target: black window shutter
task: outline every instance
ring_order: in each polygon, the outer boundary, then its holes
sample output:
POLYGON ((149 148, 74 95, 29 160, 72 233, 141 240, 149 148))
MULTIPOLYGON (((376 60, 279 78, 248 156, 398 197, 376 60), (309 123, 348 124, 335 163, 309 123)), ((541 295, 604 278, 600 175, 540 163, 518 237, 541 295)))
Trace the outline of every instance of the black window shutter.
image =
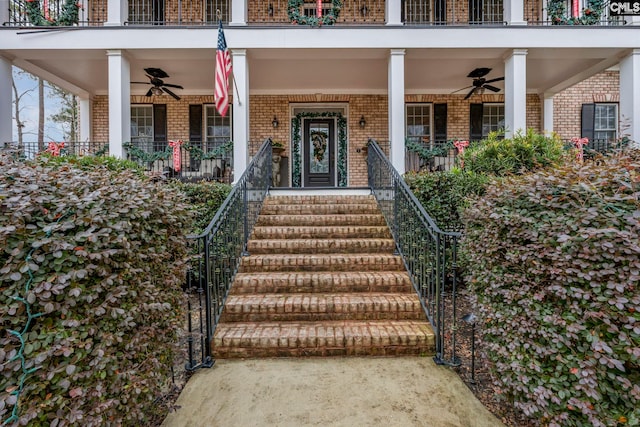
POLYGON ((469 0, 469 19, 470 23, 481 23, 483 19, 483 11, 482 6, 483 0, 469 0))
POLYGON ((434 138, 436 143, 442 143, 446 142, 447 138, 447 103, 439 103, 434 105, 434 138))
POLYGON ((434 18, 436 22, 442 24, 446 23, 446 0, 435 0, 434 3, 434 18))
POLYGON ((483 136, 482 128, 483 118, 483 104, 479 103, 471 103, 470 106, 470 141, 476 141, 481 140, 483 136))
POLYGON ((203 106, 198 104, 189 105, 189 141, 194 142, 200 142, 204 139, 202 137, 203 129, 202 123, 203 121, 203 106))
POLYGON ((591 142, 594 138, 595 109, 595 104, 582 104, 581 123, 581 138, 588 138, 591 142))
POLYGON ((157 151, 161 151, 165 148, 167 141, 167 111, 166 104, 153 104, 153 117, 154 137, 155 147, 157 151))

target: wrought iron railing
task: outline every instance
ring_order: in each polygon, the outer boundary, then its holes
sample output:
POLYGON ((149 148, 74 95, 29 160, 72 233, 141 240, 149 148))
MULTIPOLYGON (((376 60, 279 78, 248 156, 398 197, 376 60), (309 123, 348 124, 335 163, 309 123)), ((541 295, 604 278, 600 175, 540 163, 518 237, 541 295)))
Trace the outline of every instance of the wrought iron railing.
POLYGON ((217 25, 218 21, 218 11, 220 14, 220 18, 225 23, 229 22, 231 7, 231 0, 129 0, 128 5, 128 25, 217 25))
POLYGON ((59 150, 58 154, 62 156, 66 155, 83 156, 93 156, 91 155, 104 156, 109 155, 109 142, 89 141, 70 142, 68 141, 51 143, 46 141, 41 143, 34 141, 20 142, 3 142, 0 147, 5 150, 10 150, 22 159, 33 159, 40 153, 53 150, 59 150), (55 144, 55 147, 51 147, 50 144, 55 144))
MULTIPOLYGON (((628 138, 623 138, 619 139, 595 139, 589 140, 583 148, 584 158, 590 158, 595 157, 599 154, 605 154, 626 148, 631 142, 628 138)), ((565 149, 572 149, 575 147, 572 139, 562 139, 565 149)))
POLYGON ((0 24, 3 25, 22 27, 45 26, 49 27, 58 25, 63 26, 102 26, 107 20, 107 0, 80 0, 74 3, 77 8, 77 16, 74 16, 75 12, 70 15, 69 0, 51 0, 47 2, 35 3, 29 0, 9 0, 9 22, 0 24))
POLYGON ((185 369, 192 371, 202 367, 210 367, 214 364, 211 348, 211 342, 233 280, 239 266, 241 257, 247 253, 247 242, 271 183, 271 140, 267 139, 253 158, 246 170, 237 182, 213 219, 204 232, 196 236, 187 236, 192 248, 191 268, 188 273, 185 288, 188 298, 187 334, 186 340, 188 359, 185 369))
POLYGON ((456 323, 457 251, 460 232, 443 232, 430 217, 399 174, 374 140, 370 140, 368 146, 368 175, 369 183, 393 235, 398 250, 411 277, 413 285, 420 298, 422 306, 435 332, 436 354, 434 358, 437 364, 459 365, 459 360, 456 354, 456 323))
POLYGON ((174 159, 173 148, 168 141, 134 141, 123 144, 127 155, 127 159, 134 161, 144 168, 150 175, 165 178, 173 178, 185 181, 194 181, 207 180, 231 183, 233 179, 232 173, 233 161, 233 143, 229 141, 201 142, 180 140, 181 144, 177 146, 178 154, 174 159))

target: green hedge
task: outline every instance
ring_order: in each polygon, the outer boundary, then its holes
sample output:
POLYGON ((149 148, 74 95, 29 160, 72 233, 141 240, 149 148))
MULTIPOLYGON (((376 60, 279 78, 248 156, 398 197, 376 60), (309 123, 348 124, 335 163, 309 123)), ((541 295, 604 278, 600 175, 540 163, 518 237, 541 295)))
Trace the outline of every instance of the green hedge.
POLYGON ((466 228, 462 249, 467 271, 467 282, 475 295, 482 323, 484 348, 491 361, 498 387, 522 412, 543 425, 566 426, 611 426, 640 424, 640 215, 640 154, 636 152, 619 157, 606 158, 580 166, 571 164, 497 182, 464 213, 466 228))
POLYGON ((34 162, 19 163, 0 155, 0 312, 3 332, 0 338, 0 413, 3 424, 14 425, 15 414, 21 425, 81 425, 85 426, 114 425, 139 426, 167 413, 167 408, 155 402, 171 385, 171 371, 178 348, 178 337, 184 320, 182 284, 185 277, 187 250, 184 234, 190 223, 190 214, 181 194, 168 186, 149 182, 126 167, 114 167, 118 161, 93 159, 88 166, 42 156, 34 162))
POLYGON ((185 194, 188 202, 190 204, 194 219, 191 227, 189 233, 198 234, 206 228, 213 218, 230 192, 232 187, 227 184, 205 181, 194 183, 185 183, 178 181, 172 181, 170 185, 185 194))

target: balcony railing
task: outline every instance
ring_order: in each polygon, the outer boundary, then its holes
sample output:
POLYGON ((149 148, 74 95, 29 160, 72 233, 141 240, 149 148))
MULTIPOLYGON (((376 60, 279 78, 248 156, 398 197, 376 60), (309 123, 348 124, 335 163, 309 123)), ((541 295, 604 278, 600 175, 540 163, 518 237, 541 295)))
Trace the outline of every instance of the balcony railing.
MULTIPOLYGON (((404 0, 392 6, 401 8, 400 12, 402 23, 407 26, 418 27, 440 26, 444 25, 497 26, 506 25, 504 13, 504 0, 404 0)), ((135 26, 216 26, 218 10, 224 23, 230 22, 231 16, 232 0, 128 0, 125 24, 135 26)), ((108 0, 79 0, 80 8, 76 19, 64 19, 66 7, 70 5, 70 0, 51 0, 46 3, 26 0, 9 0, 9 22, 2 25, 26 27, 31 26, 75 25, 80 26, 102 26, 107 20, 108 0)), ((334 25, 338 26, 369 25, 380 26, 387 23, 386 0, 344 0, 334 25)), ((246 19, 247 25, 295 26, 289 15, 288 0, 251 0, 247 2, 246 19)), ((524 20, 530 25, 585 25, 581 20, 570 18, 555 20, 547 15, 547 0, 522 0, 524 4, 524 20)), ((589 23, 589 25, 617 26, 626 24, 624 17, 609 16, 606 2, 602 13, 598 20, 589 23)), ((300 16, 316 16, 316 1, 308 0, 299 9, 300 16)), ((323 11, 325 15, 332 10, 331 0, 324 0, 323 11)))
POLYGON ((69 142, 53 143, 46 142, 40 143, 33 141, 19 143, 17 142, 5 142, 0 144, 0 150, 9 151, 19 158, 26 160, 34 159, 39 154, 45 152, 54 152, 58 155, 64 156, 68 155, 73 156, 104 156, 109 155, 109 143, 97 141, 69 142))

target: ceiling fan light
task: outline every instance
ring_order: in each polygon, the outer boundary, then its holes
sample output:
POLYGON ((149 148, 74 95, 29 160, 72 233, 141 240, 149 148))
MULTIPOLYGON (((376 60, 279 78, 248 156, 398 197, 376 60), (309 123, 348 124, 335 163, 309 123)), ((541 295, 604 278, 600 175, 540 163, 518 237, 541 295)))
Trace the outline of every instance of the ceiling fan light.
POLYGON ((163 92, 160 88, 156 87, 152 87, 151 90, 152 94, 158 96, 163 94, 163 92))

